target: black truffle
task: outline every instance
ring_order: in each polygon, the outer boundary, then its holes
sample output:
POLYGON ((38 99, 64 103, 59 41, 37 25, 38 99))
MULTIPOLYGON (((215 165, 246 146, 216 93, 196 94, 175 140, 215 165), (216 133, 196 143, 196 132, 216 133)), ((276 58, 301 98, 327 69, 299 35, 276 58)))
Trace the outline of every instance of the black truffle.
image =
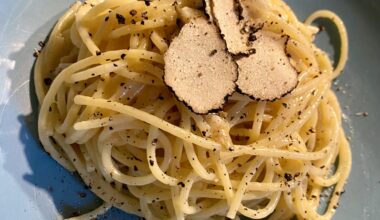
POLYGON ((249 54, 253 52, 253 48, 250 42, 251 37, 250 36, 251 32, 249 27, 253 25, 250 21, 242 17, 242 8, 239 0, 226 0, 222 1, 218 0, 211 0, 211 14, 213 15, 215 20, 226 43, 229 52, 235 55, 244 54, 249 54))
POLYGON ((246 94, 255 99, 262 100, 267 100, 269 101, 277 99, 290 92, 298 85, 298 75, 296 71, 290 63, 285 51, 285 39, 273 33, 264 31, 258 31, 255 35, 257 40, 252 43, 252 45, 255 49, 255 53, 245 57, 240 58, 236 62, 238 66, 239 76, 236 83, 240 92, 246 94))
POLYGON ((235 91, 237 76, 237 67, 231 56, 226 51, 226 47, 224 42, 221 38, 216 27, 203 18, 198 18, 183 26, 178 36, 172 42, 165 56, 165 68, 164 81, 173 91, 179 100, 184 102, 188 106, 196 113, 205 114, 220 109, 223 105, 227 97, 235 91))

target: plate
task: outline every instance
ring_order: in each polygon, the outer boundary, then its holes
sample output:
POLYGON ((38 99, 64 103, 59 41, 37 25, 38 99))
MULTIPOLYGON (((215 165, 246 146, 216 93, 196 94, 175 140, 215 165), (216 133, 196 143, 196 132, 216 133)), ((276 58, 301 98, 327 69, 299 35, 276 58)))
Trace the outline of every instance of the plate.
MULTIPOLYGON (((37 136, 37 104, 31 79, 31 71, 34 61, 33 50, 38 47, 38 42, 44 39, 58 18, 73 1, 65 0, 56 1, 46 0, 16 0, 12 1, 0 0, 0 164, 0 209, 1 219, 25 219, 36 220, 59 219, 88 211, 102 202, 83 186, 78 176, 70 174, 49 157, 40 146, 37 136)), ((307 15, 318 9, 329 9, 337 13, 345 22, 348 30, 350 45, 349 61, 344 72, 334 84, 344 112, 344 124, 347 134, 350 138, 353 155, 353 168, 344 194, 341 200, 341 205, 333 219, 337 220, 350 219, 378 219, 380 199, 380 149, 378 145, 380 133, 380 73, 378 69, 380 58, 380 0, 346 0, 343 5, 341 0, 306 0, 302 1, 290 0, 287 1, 301 19, 305 19, 307 15), (369 112, 367 117, 356 115, 361 112, 369 112)), ((337 42, 334 37, 328 38, 326 34, 321 34, 316 42, 329 53, 332 59, 337 56, 334 53, 334 46, 337 42)), ((112 209, 99 219, 139 219, 114 209, 112 209)))

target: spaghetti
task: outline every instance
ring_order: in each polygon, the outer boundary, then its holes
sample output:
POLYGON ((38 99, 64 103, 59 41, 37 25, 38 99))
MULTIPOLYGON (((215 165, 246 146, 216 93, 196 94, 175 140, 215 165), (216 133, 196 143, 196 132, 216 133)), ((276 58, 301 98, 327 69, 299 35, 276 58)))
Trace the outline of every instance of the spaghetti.
POLYGON ((106 203, 95 211, 78 218, 84 219, 106 211, 111 206, 148 219, 212 219, 237 218, 241 215, 254 219, 286 219, 295 216, 300 219, 331 219, 338 205, 338 201, 351 168, 351 153, 341 125, 341 111, 336 97, 330 88, 332 80, 340 74, 346 62, 348 50, 347 35, 342 21, 330 11, 319 11, 313 14, 303 23, 298 20, 290 8, 282 0, 255 1, 254 10, 258 12, 252 21, 264 23, 263 30, 289 36, 287 50, 291 57, 291 62, 299 74, 297 87, 288 95, 274 102, 254 101, 245 96, 234 93, 219 114, 196 115, 175 99, 163 82, 164 64, 163 54, 167 51, 170 42, 180 29, 180 23, 185 23, 195 17, 204 16, 202 0, 189 1, 159 0, 148 1, 128 0, 93 1, 77 2, 58 20, 36 62, 35 71, 35 86, 40 106, 38 126, 39 137, 46 151, 66 169, 78 172, 85 184, 106 203), (334 70, 327 55, 312 43, 318 30, 311 25, 314 20, 323 16, 335 23, 339 31, 342 43, 340 60, 334 70), (335 187, 324 213, 318 211, 322 191, 328 187, 335 187))

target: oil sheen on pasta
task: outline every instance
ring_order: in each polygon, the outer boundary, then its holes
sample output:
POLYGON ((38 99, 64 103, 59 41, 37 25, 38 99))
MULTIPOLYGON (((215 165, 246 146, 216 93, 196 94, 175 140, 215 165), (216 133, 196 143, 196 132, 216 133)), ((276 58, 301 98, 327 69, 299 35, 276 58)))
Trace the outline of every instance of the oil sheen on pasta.
POLYGON ((341 125, 341 111, 336 97, 330 88, 332 80, 340 74, 346 62, 348 50, 346 31, 341 20, 330 11, 317 11, 303 23, 298 20, 291 9, 281 0, 253 0, 258 14, 254 21, 265 23, 263 30, 289 35, 288 50, 291 56, 291 61, 299 73, 299 85, 292 93, 274 102, 254 101, 245 96, 234 94, 220 113, 203 116, 192 113, 181 103, 177 101, 162 81, 164 61, 163 56, 171 40, 179 32, 178 19, 185 23, 190 17, 203 16, 201 0, 182 0, 176 4, 171 0, 138 1, 134 0, 105 0, 97 1, 77 2, 59 19, 36 62, 35 71, 35 86, 40 105, 38 126, 40 139, 46 151, 66 169, 77 172, 94 193, 104 201, 104 205, 90 213, 72 219, 87 219, 95 216, 114 206, 127 212, 150 219, 220 219, 244 216, 254 219, 287 219, 295 216, 300 219, 331 219, 338 206, 338 201, 351 168, 351 153, 341 125), (309 25, 319 17, 329 18, 336 24, 341 35, 341 58, 334 69, 327 55, 312 43, 318 29, 309 25), (318 211, 322 190, 334 186, 326 211, 318 211))

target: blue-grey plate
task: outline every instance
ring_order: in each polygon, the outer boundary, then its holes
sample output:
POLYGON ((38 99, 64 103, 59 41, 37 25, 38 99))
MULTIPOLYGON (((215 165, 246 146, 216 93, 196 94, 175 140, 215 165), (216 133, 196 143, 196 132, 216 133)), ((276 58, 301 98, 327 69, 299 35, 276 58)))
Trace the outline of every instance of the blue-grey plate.
MULTIPOLYGON (((37 119, 37 105, 32 83, 33 49, 38 47, 38 42, 44 39, 57 19, 73 1, 67 0, 0 0, 0 209, 1 219, 9 220, 22 219, 38 220, 51 219, 60 219, 61 215, 68 217, 89 210, 101 202, 85 188, 78 177, 67 172, 46 154, 39 144, 36 127, 37 119)), ((305 19, 307 15, 318 9, 329 9, 335 11, 345 22, 348 30, 350 42, 350 52, 348 64, 343 74, 335 84, 345 115, 344 124, 348 135, 351 139, 351 146, 353 153, 353 169, 339 208, 334 218, 338 220, 349 219, 380 219, 380 148, 379 144, 380 128, 380 73, 379 69, 380 59, 380 0, 374 0, 302 0, 290 0, 288 1, 301 19, 305 19), (368 112, 368 117, 356 116, 357 112, 368 112)), ((318 44, 330 53, 332 60, 336 56, 333 49, 338 43, 334 37, 329 38, 323 33, 318 39, 318 44)), ((115 219, 137 219, 113 208, 102 218, 115 219)))

